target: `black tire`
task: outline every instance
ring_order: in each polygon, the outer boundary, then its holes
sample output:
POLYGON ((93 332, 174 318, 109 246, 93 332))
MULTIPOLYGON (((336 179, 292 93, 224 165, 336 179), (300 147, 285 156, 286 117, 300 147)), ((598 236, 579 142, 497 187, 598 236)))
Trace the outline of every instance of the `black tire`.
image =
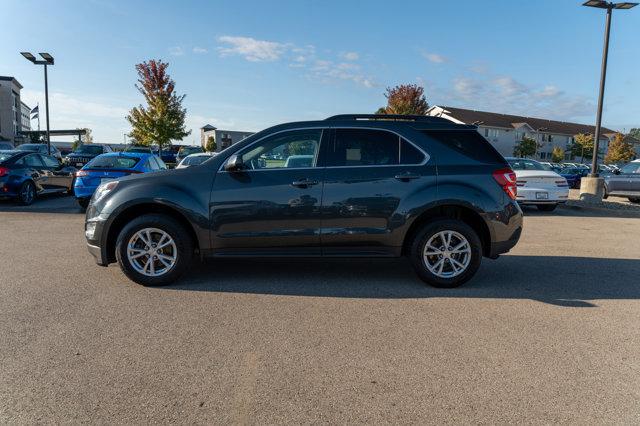
POLYGON ((21 185, 18 192, 17 201, 22 205, 28 205, 32 204, 36 197, 36 190, 35 185, 32 180, 27 180, 21 185))
POLYGON ((180 224, 170 217, 159 214, 149 214, 138 217, 130 222, 123 228, 118 236, 116 243, 116 258, 124 274, 133 281, 144 286, 159 286, 171 284, 177 280, 186 270, 190 265, 193 257, 194 245, 191 237, 188 231, 180 224), (149 276, 137 271, 130 261, 127 255, 127 251, 128 243, 134 234, 145 228, 156 228, 168 234, 173 240, 176 246, 177 251, 175 264, 164 274, 157 276, 149 276))
POLYGON ((546 212, 550 212, 555 210, 557 208, 557 204, 541 204, 537 205, 538 210, 546 212))
POLYGON ((418 276, 425 282, 433 287, 444 288, 453 288, 462 285, 474 276, 480 266, 482 255, 482 244, 478 235, 475 230, 462 221, 451 219, 440 219, 429 223, 420 230, 414 238, 411 246, 409 255, 413 266, 418 276), (470 248, 470 260, 468 265, 464 271, 458 275, 448 278, 439 276, 433 273, 427 268, 423 254, 427 243, 433 236, 443 231, 453 231, 462 235, 468 241, 470 248))
POLYGON ((77 201, 80 207, 84 210, 88 207, 90 200, 89 198, 78 198, 77 201))
POLYGON ((628 197, 628 200, 633 203, 640 203, 640 197, 628 197))
POLYGON ((609 197, 608 190, 606 185, 604 185, 603 195, 603 199, 607 199, 609 197))

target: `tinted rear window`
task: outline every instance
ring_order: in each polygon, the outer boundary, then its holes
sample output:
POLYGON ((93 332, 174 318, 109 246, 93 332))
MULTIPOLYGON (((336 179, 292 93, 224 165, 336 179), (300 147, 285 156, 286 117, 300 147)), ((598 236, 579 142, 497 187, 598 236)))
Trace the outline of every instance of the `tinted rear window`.
POLYGON ((87 164, 86 168, 96 168, 119 169, 129 169, 134 167, 139 162, 139 158, 120 156, 106 156, 102 157, 97 157, 95 158, 87 164))
POLYGON ((423 130, 422 132, 428 136, 472 159, 485 163, 502 163, 504 160, 500 154, 492 147, 488 141, 481 136, 478 132, 473 130, 465 131, 439 131, 423 130))

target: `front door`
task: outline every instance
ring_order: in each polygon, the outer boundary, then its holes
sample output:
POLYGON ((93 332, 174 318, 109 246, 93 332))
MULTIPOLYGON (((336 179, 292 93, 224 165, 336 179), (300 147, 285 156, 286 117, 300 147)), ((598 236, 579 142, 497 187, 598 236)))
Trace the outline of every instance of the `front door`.
POLYGON ((436 184, 435 166, 426 165, 428 156, 410 142, 396 134, 388 131, 367 129, 338 129, 334 130, 334 136, 323 152, 322 164, 326 166, 323 200, 323 211, 321 237, 324 256, 342 255, 346 252, 352 255, 396 255, 402 243, 398 229, 406 223, 406 217, 410 212, 405 210, 412 193, 432 191, 435 198, 436 184))
POLYGON ((218 170, 212 186, 210 206, 211 233, 215 255, 320 255, 320 210, 322 194, 323 170, 317 167, 317 160, 323 133, 322 129, 305 129, 280 132, 253 143, 236 154, 242 159, 243 169, 238 171, 218 170))

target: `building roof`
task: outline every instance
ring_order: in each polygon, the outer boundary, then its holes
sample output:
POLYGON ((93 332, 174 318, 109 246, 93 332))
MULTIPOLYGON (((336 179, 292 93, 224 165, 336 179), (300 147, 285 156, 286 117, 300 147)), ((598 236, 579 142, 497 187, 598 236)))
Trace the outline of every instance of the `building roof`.
POLYGON ((216 130, 217 128, 209 124, 204 125, 206 126, 201 127, 201 129, 205 130, 205 131, 216 130))
MULTIPOLYGON (((556 134, 576 135, 580 133, 595 134, 595 127, 591 125, 551 120, 546 119, 480 111, 444 106, 436 106, 442 108, 444 113, 466 124, 476 124, 480 126, 506 128, 517 128, 525 124, 536 130, 540 129, 541 132, 556 134)), ((617 133, 603 126, 600 132, 604 135, 617 133)))
POLYGON ((16 84, 19 87, 20 91, 23 87, 18 81, 18 80, 13 77, 7 76, 0 76, 0 80, 9 81, 10 81, 16 84))

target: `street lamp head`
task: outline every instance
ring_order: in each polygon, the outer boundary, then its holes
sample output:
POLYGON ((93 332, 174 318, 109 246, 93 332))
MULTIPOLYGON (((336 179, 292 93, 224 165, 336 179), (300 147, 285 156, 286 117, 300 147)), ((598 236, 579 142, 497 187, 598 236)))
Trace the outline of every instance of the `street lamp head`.
POLYGON ((21 52, 21 55, 31 62, 35 62, 36 60, 35 56, 29 52, 21 52))
POLYGON ((54 58, 48 53, 39 53, 39 54, 47 63, 52 64, 54 63, 54 58))
POLYGON ((610 3, 606 1, 600 0, 589 0, 582 4, 585 6, 598 8, 602 8, 606 9, 610 7, 610 3))
POLYGON ((630 9, 638 5, 638 3, 626 2, 621 2, 623 3, 618 3, 614 4, 614 8, 617 9, 630 9))

